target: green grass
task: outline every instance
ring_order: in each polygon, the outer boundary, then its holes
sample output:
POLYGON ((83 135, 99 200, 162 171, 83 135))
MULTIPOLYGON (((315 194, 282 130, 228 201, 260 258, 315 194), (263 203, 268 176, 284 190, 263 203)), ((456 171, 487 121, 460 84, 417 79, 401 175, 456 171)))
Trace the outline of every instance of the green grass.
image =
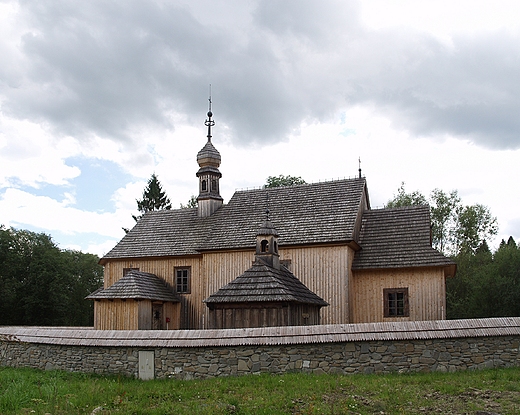
POLYGON ((0 414, 162 414, 390 414, 465 414, 483 410, 504 414, 520 414, 520 368, 450 373, 371 375, 317 375, 299 374, 247 376, 185 381, 169 380, 142 381, 128 378, 100 376, 56 371, 47 372, 29 369, 0 368, 0 414))

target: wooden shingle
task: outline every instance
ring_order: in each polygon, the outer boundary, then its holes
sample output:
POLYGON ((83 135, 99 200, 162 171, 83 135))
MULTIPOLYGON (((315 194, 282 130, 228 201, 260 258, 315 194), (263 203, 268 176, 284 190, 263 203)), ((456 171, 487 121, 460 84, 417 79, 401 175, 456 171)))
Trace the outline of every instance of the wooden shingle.
POLYGON ((105 289, 99 289, 85 298, 94 300, 111 299, 126 299, 145 300, 175 302, 180 302, 180 300, 174 292, 173 288, 162 279, 153 274, 148 273, 135 270, 132 270, 111 286, 105 289))
POLYGON ((412 267, 443 266, 449 268, 453 268, 452 273, 454 273, 455 263, 431 247, 430 220, 430 214, 429 207, 425 205, 398 208, 369 210, 363 213, 359 242, 361 249, 355 255, 352 267, 353 270, 388 268, 401 268, 412 267))
POLYGON ((327 306, 328 303, 311 291, 283 265, 278 269, 271 267, 257 259, 251 268, 246 271, 234 280, 220 289, 205 300, 206 304, 219 303, 245 303, 286 302, 302 304, 309 304, 323 306, 327 306))
POLYGON ((228 204, 224 205, 209 217, 197 217, 197 208, 155 211, 146 213, 135 226, 114 248, 103 257, 102 263, 112 259, 190 255, 197 254, 202 251, 239 248, 253 248, 256 233, 268 204, 271 217, 281 235, 279 242, 280 246, 317 243, 346 242, 352 241, 354 237, 355 223, 366 187, 365 178, 360 178, 274 188, 236 191, 228 204))

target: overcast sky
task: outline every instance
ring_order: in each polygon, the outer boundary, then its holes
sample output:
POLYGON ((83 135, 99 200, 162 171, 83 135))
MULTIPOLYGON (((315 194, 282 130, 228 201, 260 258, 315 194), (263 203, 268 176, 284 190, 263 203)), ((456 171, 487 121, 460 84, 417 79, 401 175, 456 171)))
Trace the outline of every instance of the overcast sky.
POLYGON ((0 1, 0 224, 50 234, 60 247, 103 255, 124 235, 122 227, 133 227, 132 214, 150 175, 156 172, 175 208, 198 192, 196 155, 206 142, 205 120, 211 83, 214 119, 213 142, 222 155, 221 191, 226 203, 237 188, 260 187, 269 175, 294 175, 311 182, 357 176, 359 157, 368 185, 372 207, 384 206, 404 181, 407 191, 458 190, 464 204, 484 203, 498 219, 500 231, 492 246, 510 235, 520 242, 520 4, 516 1, 289 1, 202 0, 168 1, 139 0, 111 1, 0 1))

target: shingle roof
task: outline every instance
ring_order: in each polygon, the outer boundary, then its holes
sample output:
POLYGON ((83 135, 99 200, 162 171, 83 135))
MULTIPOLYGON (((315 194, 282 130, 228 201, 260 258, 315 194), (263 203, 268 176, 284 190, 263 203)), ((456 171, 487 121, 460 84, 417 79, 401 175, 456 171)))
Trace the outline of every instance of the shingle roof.
POLYGON ((253 266, 231 282, 220 289, 205 300, 206 303, 233 303, 256 302, 289 302, 303 304, 308 304, 324 306, 329 304, 311 291, 283 265, 278 269, 269 266, 258 258, 253 264, 253 266))
POLYGON ((211 142, 212 141, 208 141, 202 149, 198 152, 197 156, 197 160, 200 160, 206 158, 213 158, 218 160, 219 161, 221 160, 221 156, 219 152, 216 149, 211 142))
POLYGON ((196 254, 204 250, 210 250, 236 248, 253 248, 257 231, 264 218, 266 206, 270 211, 270 219, 281 235, 279 242, 280 246, 287 245, 349 241, 353 240, 355 223, 365 189, 365 178, 263 189, 237 191, 228 203, 207 218, 197 217, 197 208, 147 212, 136 225, 103 259, 170 256, 196 254))
POLYGON ((409 321, 345 324, 272 327, 228 329, 194 330, 95 330, 91 328, 65 327, 34 327, 0 326, 0 338, 15 342, 84 346, 159 348, 173 348, 254 345, 326 344, 335 342, 394 341, 421 339, 429 341, 436 339, 451 339, 512 336, 520 336, 520 317, 422 321, 409 321))
POLYGON ((107 289, 98 289, 85 298, 94 300, 105 299, 146 299, 156 301, 180 302, 173 289, 162 279, 153 274, 132 270, 119 280, 107 289))
POLYGON ((453 274, 455 270, 455 263, 430 246, 430 215, 428 206, 413 206, 398 208, 369 210, 364 212, 362 220, 359 242, 361 249, 355 255, 352 268, 354 270, 385 268, 396 268, 426 266, 441 266, 452 267, 453 274))

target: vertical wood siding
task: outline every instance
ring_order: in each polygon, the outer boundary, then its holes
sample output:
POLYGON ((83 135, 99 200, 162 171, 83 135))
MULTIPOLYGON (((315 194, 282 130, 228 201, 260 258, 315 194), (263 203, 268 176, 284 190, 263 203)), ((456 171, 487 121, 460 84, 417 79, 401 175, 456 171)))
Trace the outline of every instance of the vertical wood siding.
POLYGON ((352 312, 352 323, 392 321, 415 321, 445 319, 445 309, 446 305, 445 294, 445 280, 443 268, 419 268, 417 269, 402 269, 367 271, 357 271, 353 273, 352 295, 353 303, 351 308, 352 312), (383 288, 403 288, 408 287, 409 305, 409 317, 384 318, 384 311, 383 288))
POLYGON ((345 245, 337 246, 294 248, 280 249, 280 256, 281 260, 291 259, 291 270, 296 277, 312 291, 329 303, 329 306, 321 308, 321 324, 340 324, 349 322, 348 294, 349 262, 353 254, 352 249, 345 245))
POLYGON ((100 301, 95 301, 94 314, 95 312, 95 328, 102 330, 137 330, 139 323, 139 302, 132 300, 128 300, 124 301, 120 300, 107 301, 104 300, 100 301))
MULTIPOLYGON (((191 267, 191 293, 179 295, 183 298, 180 312, 187 328, 199 329, 208 327, 208 310, 203 300, 250 268, 254 259, 254 250, 249 251, 232 251, 205 253, 198 257, 174 258, 113 261, 105 264, 105 289, 123 277, 123 268, 137 268, 141 271, 152 273, 164 279, 175 287, 174 267, 191 267)), ((330 305, 321 309, 321 324, 349 323, 348 287, 349 268, 354 252, 346 245, 341 246, 321 246, 294 248, 280 248, 280 260, 291 260, 291 271, 312 291, 327 301, 330 305)))

